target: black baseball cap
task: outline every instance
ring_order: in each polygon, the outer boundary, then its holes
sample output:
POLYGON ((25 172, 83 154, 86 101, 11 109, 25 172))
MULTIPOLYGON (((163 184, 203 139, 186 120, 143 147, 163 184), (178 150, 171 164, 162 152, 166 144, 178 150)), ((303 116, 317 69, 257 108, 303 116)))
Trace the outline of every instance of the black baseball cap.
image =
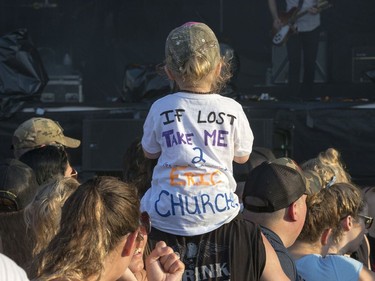
POLYGON ((292 203, 299 199, 304 194, 309 194, 310 192, 309 186, 307 183, 308 179, 305 177, 304 173, 294 160, 284 157, 269 161, 264 162, 250 172, 245 184, 243 195, 243 200, 244 206, 247 210, 255 212, 273 212, 287 207, 292 203))

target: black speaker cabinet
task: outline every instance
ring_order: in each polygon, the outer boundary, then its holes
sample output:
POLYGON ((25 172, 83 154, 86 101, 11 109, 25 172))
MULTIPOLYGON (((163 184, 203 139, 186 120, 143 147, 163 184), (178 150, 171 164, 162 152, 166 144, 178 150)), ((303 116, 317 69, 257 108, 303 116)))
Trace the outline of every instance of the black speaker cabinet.
MULTIPOLYGON (((285 45, 281 46, 272 46, 272 75, 271 82, 275 84, 282 84, 288 82, 288 74, 289 64, 287 56, 287 50, 285 45)), ((314 83, 324 83, 328 81, 327 72, 327 45, 326 40, 322 34, 321 36, 318 48, 318 52, 316 61, 315 76, 314 83)), ((302 62, 300 80, 302 83, 303 73, 303 60, 302 62)))
POLYGON ((375 47, 374 46, 370 47, 356 47, 352 49, 352 82, 357 83, 367 83, 372 82, 371 78, 365 73, 370 72, 375 70, 375 47))
POLYGON ((263 147, 271 149, 273 148, 273 126, 274 120, 270 118, 271 119, 252 119, 248 116, 250 124, 250 125, 254 135, 254 146, 261 147, 263 147))
POLYGON ((123 165, 123 156, 126 150, 129 146, 137 137, 141 138, 143 133, 143 127, 144 119, 89 119, 83 120, 82 161, 82 171, 122 171, 123 165))
MULTIPOLYGON (((249 122, 254 135, 254 141, 253 148, 258 147, 263 148, 267 150, 268 148, 271 152, 273 150, 273 146, 274 124, 274 119, 270 118, 268 119, 264 119, 256 118, 254 119, 248 116, 249 122)), ((236 181, 245 181, 247 177, 249 170, 249 162, 247 165, 239 164, 233 162, 233 171, 236 181)))

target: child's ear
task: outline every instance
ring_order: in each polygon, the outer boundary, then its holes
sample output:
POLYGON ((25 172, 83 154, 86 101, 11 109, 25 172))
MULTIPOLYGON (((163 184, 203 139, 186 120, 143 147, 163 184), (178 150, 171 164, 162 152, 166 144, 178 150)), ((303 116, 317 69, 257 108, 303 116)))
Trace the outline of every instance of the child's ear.
POLYGON ((164 70, 170 80, 175 80, 175 79, 173 75, 166 65, 164 66, 164 70))
POLYGON ((218 77, 220 75, 222 66, 222 62, 219 62, 216 67, 215 71, 215 75, 218 77))
POLYGON ((122 256, 131 256, 133 255, 136 244, 136 240, 138 233, 138 231, 136 231, 128 235, 128 236, 124 242, 122 252, 122 256))

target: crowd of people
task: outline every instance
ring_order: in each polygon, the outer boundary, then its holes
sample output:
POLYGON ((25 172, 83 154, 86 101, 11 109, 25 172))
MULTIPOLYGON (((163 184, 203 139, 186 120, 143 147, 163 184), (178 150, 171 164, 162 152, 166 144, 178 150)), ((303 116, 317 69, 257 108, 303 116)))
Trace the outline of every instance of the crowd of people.
POLYGON ((296 163, 293 159, 285 157, 277 158, 270 149, 253 147, 254 136, 249 121, 240 104, 234 100, 220 95, 220 90, 230 78, 230 58, 221 54, 216 36, 208 26, 202 23, 189 22, 172 30, 166 39, 164 72, 174 84, 174 92, 156 101, 152 106, 145 121, 143 137, 133 142, 124 155, 123 177, 97 176, 80 182, 77 172, 70 164, 68 149, 78 148, 81 141, 65 136, 59 123, 48 118, 36 117, 24 121, 15 132, 13 140, 14 158, 1 161, 0 169, 0 280, 98 280, 102 281, 155 280, 234 280, 375 280, 375 228, 372 224, 374 187, 361 188, 354 183, 341 160, 340 152, 333 148, 329 148, 303 163, 296 163), (233 162, 246 165, 245 176, 237 177, 233 172, 233 162))

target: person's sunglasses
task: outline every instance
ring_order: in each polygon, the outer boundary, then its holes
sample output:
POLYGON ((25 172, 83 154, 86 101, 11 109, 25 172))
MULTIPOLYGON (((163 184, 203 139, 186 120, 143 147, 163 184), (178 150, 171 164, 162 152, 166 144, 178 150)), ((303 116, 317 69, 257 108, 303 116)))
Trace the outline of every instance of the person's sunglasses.
POLYGON ((0 190, 0 212, 14 212, 19 210, 19 207, 17 201, 17 196, 13 193, 9 191, 4 190, 0 190))
POLYGON ((373 217, 371 217, 359 214, 358 216, 364 219, 365 227, 367 229, 369 229, 372 225, 373 221, 373 217))

